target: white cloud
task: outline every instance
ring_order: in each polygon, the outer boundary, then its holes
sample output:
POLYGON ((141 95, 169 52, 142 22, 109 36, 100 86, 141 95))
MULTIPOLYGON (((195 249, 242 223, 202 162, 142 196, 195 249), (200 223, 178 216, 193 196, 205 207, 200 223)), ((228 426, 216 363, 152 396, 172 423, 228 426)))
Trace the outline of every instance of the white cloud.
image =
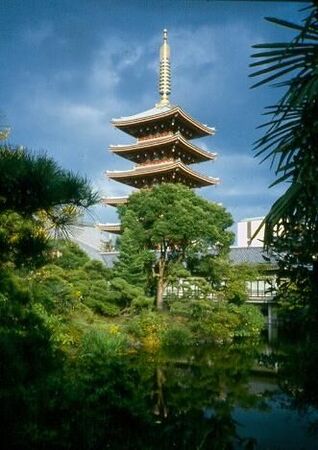
MULTIPOLYGON (((51 84, 46 78, 38 76, 29 79, 28 90, 17 90, 17 100, 24 114, 25 127, 38 127, 37 135, 49 151, 54 149, 57 153, 53 154, 69 167, 89 175, 95 188, 105 196, 118 196, 130 194, 131 188, 109 180, 103 175, 106 170, 118 170, 131 164, 107 153, 106 148, 112 143, 131 142, 131 138, 113 128, 109 123, 111 118, 138 112, 151 107, 156 99, 157 81, 159 62, 159 48, 161 41, 157 35, 147 41, 137 40, 129 41, 118 36, 109 37, 93 50, 93 57, 81 73, 81 87, 77 95, 72 94, 64 87, 76 82, 78 71, 59 66, 50 75, 51 84), (137 103, 119 89, 126 86, 127 69, 137 77, 152 74, 154 83, 146 89, 143 84, 129 87, 141 93, 137 103)), ((225 105, 229 108, 242 101, 237 80, 246 78, 246 74, 239 71, 247 63, 241 60, 243 48, 248 55, 250 43, 260 40, 241 25, 232 22, 222 26, 176 27, 169 36, 172 49, 172 100, 185 108, 199 112, 218 114, 218 110, 225 105), (233 67, 237 67, 238 75, 233 78, 233 67)), ((221 130, 219 141, 219 157, 215 163, 200 166, 197 171, 221 178, 221 184, 217 188, 200 190, 203 196, 220 201, 237 216, 261 215, 265 212, 262 197, 272 198, 277 194, 272 190, 267 193, 268 180, 252 155, 234 153, 222 145, 221 130), (257 199, 263 206, 258 206, 257 199)), ((30 30, 25 34, 28 42, 40 45, 52 36, 52 27, 48 24, 37 29, 30 30)), ((115 209, 97 207, 98 214, 111 220, 116 216, 115 209)), ((213 139, 196 143, 208 150, 215 151, 216 147, 213 139)))

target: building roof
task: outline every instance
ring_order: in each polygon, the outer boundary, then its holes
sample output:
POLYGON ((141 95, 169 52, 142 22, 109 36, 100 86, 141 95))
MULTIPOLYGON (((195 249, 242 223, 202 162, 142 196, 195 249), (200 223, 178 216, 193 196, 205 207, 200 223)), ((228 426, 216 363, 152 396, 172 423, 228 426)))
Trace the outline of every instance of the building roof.
MULTIPOLYGON (((268 254, 265 253, 262 248, 256 247, 248 247, 244 248, 234 247, 230 249, 230 257, 231 261, 235 264, 240 264, 244 263, 249 264, 268 264, 268 261, 264 259, 264 256, 268 258, 268 254)), ((118 257, 119 252, 114 252, 110 253, 103 253, 102 255, 103 259, 107 266, 111 267, 118 257)), ((270 258, 271 265, 275 265, 275 261, 274 258, 270 258)))
POLYGON ((262 247, 255 247, 249 246, 251 247, 232 247, 230 250, 230 257, 231 261, 235 264, 247 263, 252 264, 264 264, 268 263, 275 264, 275 259, 270 257, 264 250, 262 247), (269 257, 269 262, 268 260, 269 257))
MULTIPOLYGON (((214 178, 202 175, 195 171, 194 171, 180 161, 169 160, 163 162, 151 164, 140 165, 130 170, 122 171, 107 171, 108 178, 136 187, 146 185, 147 178, 151 178, 152 181, 156 175, 160 176, 164 178, 162 181, 169 181, 170 178, 178 181, 178 175, 181 174, 180 178, 186 179, 189 179, 189 185, 192 187, 200 187, 218 184, 219 180, 218 178, 214 178), (168 180, 164 179, 167 175, 168 180)), ((182 179, 179 181, 183 183, 182 179)))
POLYGON ((121 229, 121 225, 120 223, 118 224, 98 224, 97 227, 100 231, 107 232, 115 234, 121 234, 122 230, 121 229))
POLYGON ((153 139, 147 139, 133 144, 115 145, 110 145, 110 150, 114 153, 133 161, 138 162, 138 156, 142 150, 153 153, 157 151, 161 147, 165 148, 167 145, 174 146, 178 145, 187 155, 191 155, 191 160, 186 163, 196 163, 209 160, 212 160, 216 158, 217 154, 202 149, 194 145, 182 136, 180 132, 171 135, 152 138, 153 139))
MULTIPOLYGON (((103 239, 102 239, 100 231, 104 231, 104 226, 107 227, 121 226, 118 224, 107 224, 105 225, 101 224, 98 231, 94 226, 87 226, 85 227, 81 226, 73 227, 71 228, 77 231, 71 234, 71 239, 76 242, 87 252, 89 256, 96 259, 100 259, 100 254, 104 262, 109 266, 111 266, 118 256, 119 252, 101 252, 103 239)), ((263 257, 268 258, 271 265, 275 265, 275 259, 267 253, 260 247, 232 247, 230 250, 230 259, 235 264, 247 263, 254 264, 265 264, 269 262, 263 257)))
POLYGON ((193 138, 215 134, 215 129, 204 124, 193 118, 189 115, 179 106, 165 106, 163 107, 156 107, 134 115, 112 119, 112 124, 126 132, 136 137, 139 134, 136 128, 137 126, 138 130, 141 124, 150 124, 159 121, 160 119, 173 118, 178 118, 187 126, 193 130, 193 138))
POLYGON ((127 195, 122 197, 107 197, 102 199, 102 204, 112 206, 117 206, 122 205, 127 203, 128 199, 127 195))
POLYGON ((124 116, 117 118, 112 119, 112 123, 117 124, 115 123, 122 122, 133 121, 145 118, 149 118, 156 115, 169 111, 174 107, 170 106, 164 106, 162 107, 154 107, 152 108, 136 114, 128 116, 124 116))

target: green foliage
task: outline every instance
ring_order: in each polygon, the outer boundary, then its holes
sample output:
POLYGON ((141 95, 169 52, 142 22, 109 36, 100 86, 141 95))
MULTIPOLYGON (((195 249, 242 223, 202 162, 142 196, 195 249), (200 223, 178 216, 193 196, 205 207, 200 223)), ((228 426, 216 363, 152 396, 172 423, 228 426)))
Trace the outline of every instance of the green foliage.
POLYGON ((0 271, 0 356, 1 365, 2 389, 16 389, 18 393, 21 386, 29 383, 33 379, 38 379, 49 370, 53 367, 55 358, 50 340, 51 334, 39 314, 32 308, 31 297, 30 293, 24 281, 11 272, 7 271, 0 271))
POLYGON ((195 299, 190 301, 186 299, 176 301, 171 304, 171 309, 170 309, 173 314, 181 315, 186 317, 196 322, 204 319, 212 313, 213 309, 213 305, 212 301, 208 300, 199 300, 195 299))
POLYGON ((154 254, 148 250, 144 249, 142 244, 144 239, 142 227, 133 211, 128 210, 122 219, 122 226, 124 231, 119 242, 119 257, 114 266, 114 271, 117 276, 125 280, 132 285, 139 286, 145 288, 147 280, 147 272, 152 265, 154 258, 154 254))
POLYGON ((167 348, 167 347, 180 348, 188 346, 193 344, 193 339, 192 334, 188 327, 183 324, 179 323, 180 324, 172 324, 169 328, 164 331, 161 339, 161 343, 162 347, 167 348))
POLYGON ((105 267, 105 266, 102 262, 95 260, 89 260, 88 262, 84 264, 82 268, 88 276, 90 280, 109 280, 112 276, 113 274, 111 270, 105 267))
POLYGON ((40 318, 43 324, 50 334, 50 341, 52 346, 55 350, 66 349, 75 344, 76 338, 72 332, 72 328, 69 323, 65 320, 65 316, 48 312, 42 304, 38 303, 32 306, 32 309, 36 315, 40 318))
POLYGON ((261 273, 259 269, 254 265, 246 264, 242 264, 234 265, 228 264, 227 269, 224 273, 223 277, 224 283, 220 290, 224 299, 229 302, 239 305, 243 304, 244 302, 248 300, 247 281, 253 281, 257 280, 261 273))
POLYGON ((177 254, 184 254, 189 251, 206 249, 207 243, 219 249, 227 248, 232 242, 233 236, 227 229, 232 223, 232 219, 222 206, 209 202, 198 196, 190 189, 182 185, 165 183, 150 190, 145 190, 132 194, 129 199, 128 204, 120 209, 120 214, 124 228, 130 227, 130 223, 125 223, 127 211, 132 211, 134 215, 134 224, 142 228, 138 233, 141 240, 148 248, 156 249, 162 246, 164 250, 169 248, 171 257, 177 254))
POLYGON ((170 309, 173 315, 186 317, 187 321, 187 325, 191 330, 197 341, 210 341, 218 343, 231 342, 236 338, 247 337, 257 338, 264 325, 264 319, 260 311, 255 307, 251 305, 237 305, 222 301, 218 302, 207 300, 186 300, 173 302, 170 309))
POLYGON ((240 320, 240 322, 235 332, 236 337, 251 337, 258 338, 261 330, 265 327, 265 321, 264 317, 260 311, 256 306, 252 305, 245 304, 240 306, 234 305, 233 304, 234 310, 238 315, 240 320))
POLYGON ((118 316, 124 311, 136 312, 152 307, 153 299, 144 295, 144 290, 137 286, 133 286, 123 279, 117 277, 113 278, 113 273, 98 261, 89 261, 86 255, 74 244, 65 242, 59 244, 53 254, 59 253, 53 259, 54 264, 47 264, 30 276, 33 297, 36 302, 43 304, 48 311, 67 315, 81 304, 85 305, 95 313, 102 316, 109 317, 118 316))
POLYGON ((85 334, 82 339, 80 344, 78 357, 84 361, 90 361, 94 364, 97 359, 104 358, 108 356, 115 356, 119 354, 125 353, 127 350, 127 338, 125 334, 119 333, 110 333, 103 330, 93 329, 85 334))
POLYGON ((124 260, 127 268, 131 267, 133 276, 138 274, 144 278, 145 271, 152 287, 157 283, 157 308, 162 309, 163 292, 170 276, 174 277, 177 269, 190 255, 206 253, 212 248, 218 253, 226 253, 233 239, 233 234, 226 229, 232 224, 232 218, 223 207, 205 200, 198 196, 190 189, 182 185, 168 183, 153 187, 151 190, 142 190, 131 195, 127 204, 119 209, 123 232, 123 253, 119 258, 122 269, 124 260), (150 256, 150 251, 158 253, 155 261, 150 256), (128 250, 134 248, 134 253, 127 256, 128 250))
MULTIPOLYGON (((265 220, 265 245, 273 249, 277 256, 282 274, 282 278, 288 278, 302 290, 304 283, 308 286, 310 291, 305 303, 312 305, 311 315, 316 322, 318 315, 318 305, 316 301, 318 290, 318 223, 317 219, 318 187, 317 169, 318 165, 317 141, 318 85, 317 63, 318 59, 318 41, 317 4, 313 3, 308 9, 308 15, 301 25, 284 20, 268 18, 270 22, 297 32, 296 36, 291 42, 254 45, 262 51, 251 56, 259 59, 251 65, 265 67, 251 75, 264 77, 256 86, 279 80, 278 86, 287 88, 282 97, 276 105, 269 107, 270 120, 262 126, 266 127, 266 133, 256 143, 257 156, 262 156, 264 161, 271 158, 277 177, 273 185, 289 182, 289 186, 285 192, 273 205, 265 220)), ((289 287, 285 282, 282 286, 289 287)), ((308 292, 307 287, 304 292, 308 292)))
POLYGON ((79 297, 78 291, 65 279, 65 273, 60 267, 53 265, 48 265, 33 273, 33 274, 30 278, 31 283, 30 287, 32 291, 34 302, 41 303, 50 311, 55 311, 57 314, 62 313, 67 313, 70 309, 74 308, 75 304, 79 297))
POLYGON ((145 296, 143 289, 137 286, 133 286, 123 279, 119 278, 113 278, 109 284, 109 298, 123 308, 129 308, 132 304, 133 301, 138 302, 135 305, 136 307, 139 302, 140 305, 144 303, 146 305, 153 302, 149 297, 145 296))
MULTIPOLYGON (((153 412, 160 410, 164 377, 156 370, 157 392, 153 390, 154 373, 151 365, 127 368, 127 353, 135 351, 139 344, 144 349, 156 352, 160 347, 180 349, 193 342, 192 336, 199 336, 198 327, 206 323, 208 337, 224 342, 228 340, 224 330, 231 328, 225 314, 214 323, 208 320, 209 315, 217 315, 211 302, 191 303, 176 315, 155 313, 151 310, 153 299, 144 294, 159 237, 173 251, 166 253, 169 268, 166 279, 175 282, 181 276, 189 275, 182 263, 188 252, 204 252, 205 245, 212 244, 222 255, 226 251, 232 235, 225 230, 231 222, 230 216, 216 205, 210 207, 187 189, 166 187, 159 192, 146 216, 123 214, 128 224, 122 246, 122 257, 114 273, 98 262, 92 261, 74 244, 50 240, 48 230, 49 220, 63 227, 73 218, 73 209, 66 206, 88 206, 95 198, 85 181, 59 169, 54 162, 44 157, 29 156, 25 151, 12 151, 7 148, 0 151, 0 174, 5 173, 5 179, 0 181, 0 249, 3 255, 0 268, 0 374, 1 422, 6 431, 5 448, 27 449, 54 448, 104 448, 116 441, 121 448, 147 448, 141 432, 151 425, 150 437, 158 428, 153 412), (166 234, 173 220, 173 211, 166 207, 167 216, 155 221, 155 208, 159 205, 163 212, 164 201, 170 202, 174 199, 175 222, 180 225, 184 215, 184 228, 177 230, 175 226, 166 234), (192 235, 191 224, 196 211, 196 221, 209 217, 203 213, 205 207, 214 217, 206 234, 193 241, 195 234, 202 231, 201 225, 196 224, 192 235), (127 431, 139 439, 140 446, 135 447, 135 441, 126 439, 127 431), (153 216, 154 235, 150 231, 150 216, 153 216), (133 233, 128 227, 134 222, 133 233), (154 403, 154 396, 158 396, 158 402, 154 403), (7 196, 12 188, 12 197, 7 196), (188 216, 192 210, 192 220, 188 216)), ((252 336, 248 328, 245 335, 252 336)), ((199 410, 202 417, 201 403, 199 410)))
POLYGON ((9 211, 7 212, 0 213, 0 246, 1 258, 0 265, 9 261, 18 266, 23 266, 37 265, 43 262, 46 255, 46 251, 48 247, 48 237, 40 223, 39 223, 31 218, 25 218, 20 214, 9 211))
POLYGON ((11 261, 18 266, 43 263, 45 252, 49 246, 51 226, 53 222, 64 227, 70 217, 74 218, 80 209, 88 207, 97 202, 97 196, 90 188, 86 180, 60 168, 53 160, 45 156, 35 156, 24 150, 1 145, 0 151, 0 249, 3 257, 1 262, 11 261))
POLYGON ((89 263, 89 259, 87 255, 80 249, 78 245, 69 241, 58 241, 54 243, 54 248, 53 253, 58 256, 54 256, 54 263, 60 267, 67 270, 81 268, 87 263, 89 263))
POLYGON ((43 210, 47 211, 54 206, 59 205, 71 204, 80 207, 86 208, 96 203, 98 199, 96 194, 92 192, 90 187, 85 179, 60 168, 54 160, 44 155, 39 156, 33 155, 25 150, 2 145, 0 148, 0 212, 10 210, 18 212, 24 215, 31 215, 38 211, 43 210))
POLYGON ((121 311, 119 307, 115 304, 109 303, 108 301, 100 300, 96 299, 96 294, 95 296, 93 292, 92 295, 85 299, 84 303, 91 308, 94 312, 103 316, 110 317, 118 316, 119 315, 121 311))
MULTIPOLYGON (((291 335, 306 335, 309 328, 308 324, 311 313, 309 303, 307 299, 310 298, 311 290, 308 286, 308 281, 305 277, 302 283, 295 283, 290 280, 281 281, 275 297, 277 301, 281 329, 286 331, 291 335)), ((314 317, 313 319, 314 323, 315 326, 314 317)))
POLYGON ((148 338, 153 336, 159 339, 164 331, 168 329, 168 319, 166 315, 153 311, 144 311, 139 314, 129 319, 127 323, 127 331, 131 333, 138 338, 148 338))
POLYGON ((213 255, 205 255, 202 257, 196 257, 188 259, 188 267, 191 273, 204 277, 210 284, 216 297, 233 303, 240 304, 247 300, 248 296, 246 282, 256 280, 263 271, 264 270, 254 265, 246 264, 248 263, 234 265, 229 261, 228 257, 213 255))

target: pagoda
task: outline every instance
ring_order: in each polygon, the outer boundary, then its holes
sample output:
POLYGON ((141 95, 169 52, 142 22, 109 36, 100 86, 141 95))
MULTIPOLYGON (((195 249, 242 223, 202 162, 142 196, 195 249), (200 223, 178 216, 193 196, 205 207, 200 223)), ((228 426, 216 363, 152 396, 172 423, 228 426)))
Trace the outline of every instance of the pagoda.
MULTIPOLYGON (((163 43, 160 49, 160 64, 159 87, 160 101, 151 109, 134 115, 111 120, 113 125, 136 139, 135 143, 124 145, 111 145, 109 151, 134 163, 134 167, 130 170, 120 171, 107 171, 107 176, 111 179, 139 189, 150 188, 157 184, 168 182, 182 183, 191 188, 197 188, 205 186, 216 185, 219 180, 199 173, 191 168, 192 164, 216 159, 216 154, 202 149, 190 142, 194 139, 215 134, 215 129, 203 124, 190 116, 181 107, 170 104, 169 96, 171 92, 170 59, 170 48, 168 43, 167 30, 163 30, 163 43)), ((104 205, 118 206, 127 202, 127 197, 112 197, 103 199, 104 205)), ((100 224, 100 230, 120 234, 120 224, 100 224)))

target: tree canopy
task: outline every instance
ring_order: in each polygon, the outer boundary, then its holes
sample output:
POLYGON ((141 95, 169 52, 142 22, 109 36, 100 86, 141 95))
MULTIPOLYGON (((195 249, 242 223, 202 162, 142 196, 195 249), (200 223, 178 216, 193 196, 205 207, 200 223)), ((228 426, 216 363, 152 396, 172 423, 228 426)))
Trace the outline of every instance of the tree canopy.
MULTIPOLYGON (((127 205, 120 208, 120 216, 123 228, 123 243, 128 233, 136 237, 140 251, 146 251, 145 256, 140 263, 140 270, 146 270, 146 264, 150 261, 149 252, 158 255, 153 260, 153 276, 157 281, 157 307, 162 309, 163 301, 162 297, 169 273, 176 265, 184 263, 191 254, 203 254, 209 251, 220 253, 226 253, 233 240, 233 235, 228 229, 232 224, 231 215, 221 206, 215 203, 211 203, 196 195, 191 189, 179 184, 171 184, 167 183, 132 194, 129 199, 127 205)), ((118 265, 122 264, 123 256, 121 252, 118 265)), ((140 257, 141 253, 137 251, 134 257, 140 257)))
POLYGON ((57 226, 63 228, 81 211, 96 203, 98 199, 97 193, 93 192, 88 182, 85 178, 62 169, 53 159, 46 156, 33 154, 24 149, 4 145, 0 145, 0 245, 2 256, 2 263, 9 260, 19 264, 25 264, 29 261, 35 262, 47 247, 48 242, 49 230, 57 226))
POLYGON ((18 147, 1 146, 0 151, 0 211, 9 210, 17 212, 24 215, 31 215, 40 210, 48 210, 54 207, 67 204, 86 208, 96 203, 97 199, 97 195, 92 190, 88 182, 85 178, 63 169, 51 158, 45 155, 36 155, 18 147))

